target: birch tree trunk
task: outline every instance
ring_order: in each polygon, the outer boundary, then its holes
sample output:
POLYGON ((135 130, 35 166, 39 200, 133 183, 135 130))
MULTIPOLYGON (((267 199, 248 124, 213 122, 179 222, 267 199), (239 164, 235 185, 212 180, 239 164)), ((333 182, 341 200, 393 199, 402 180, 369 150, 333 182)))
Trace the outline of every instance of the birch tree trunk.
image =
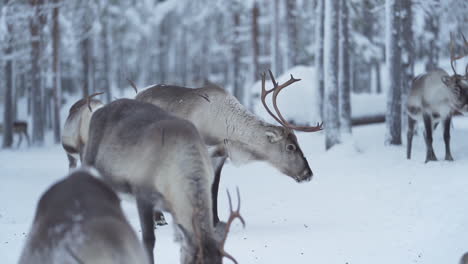
POLYGON ((340 38, 339 47, 339 74, 338 78, 339 82, 339 106, 340 124, 340 128, 341 132, 350 134, 352 129, 351 122, 351 104, 350 100, 351 95, 350 80, 350 63, 349 58, 350 54, 349 49, 350 49, 349 40, 349 27, 348 8, 346 0, 340 0, 340 6, 341 10, 340 15, 340 23, 339 30, 340 28, 339 40, 340 38))
POLYGON ((325 70, 324 74, 325 96, 325 147, 327 150, 340 142, 339 113, 339 102, 338 79, 339 53, 339 20, 340 0, 325 0, 324 52, 324 66, 325 70))
POLYGON ((241 83, 240 68, 241 50, 240 41, 239 37, 240 37, 239 29, 240 25, 240 9, 239 4, 234 1, 232 4, 232 15, 233 33, 231 47, 232 65, 233 95, 238 99, 241 104, 244 104, 244 88, 241 83))
POLYGON ((399 46, 400 36, 400 20, 398 16, 400 9, 401 0, 386 0, 386 55, 388 87, 387 103, 386 122, 387 131, 386 134, 386 144, 395 145, 401 145, 402 141, 401 136, 402 104, 401 99, 401 51, 399 46))
POLYGON ((317 4, 315 14, 316 12, 315 35, 316 46, 315 53, 315 61, 316 81, 317 81, 316 85, 317 93, 319 96, 318 110, 323 121, 324 119, 324 111, 323 107, 324 103, 324 85, 323 66, 324 68, 323 60, 324 46, 323 48, 324 34, 324 0, 317 0, 317 4))

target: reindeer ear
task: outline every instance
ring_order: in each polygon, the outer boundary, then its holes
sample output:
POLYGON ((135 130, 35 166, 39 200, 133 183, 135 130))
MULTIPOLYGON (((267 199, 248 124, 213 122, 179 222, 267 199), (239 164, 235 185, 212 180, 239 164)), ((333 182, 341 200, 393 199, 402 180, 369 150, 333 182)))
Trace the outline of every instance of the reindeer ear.
POLYGON ((265 133, 270 143, 275 143, 283 139, 284 135, 283 137, 284 133, 281 130, 277 129, 268 129, 265 133))
POLYGON ((450 80, 451 80, 450 76, 442 76, 442 77, 441 79, 443 83, 448 86, 450 85, 450 80))

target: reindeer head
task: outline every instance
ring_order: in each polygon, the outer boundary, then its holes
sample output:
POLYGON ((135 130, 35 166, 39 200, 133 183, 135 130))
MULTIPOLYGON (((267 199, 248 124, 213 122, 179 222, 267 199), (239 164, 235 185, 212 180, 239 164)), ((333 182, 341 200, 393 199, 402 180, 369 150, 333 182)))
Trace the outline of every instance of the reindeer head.
MULTIPOLYGON (((452 69, 454 73, 452 76, 446 76, 442 77, 442 81, 451 91, 454 97, 453 103, 453 107, 458 110, 464 112, 468 112, 468 64, 465 70, 465 75, 461 75, 457 73, 455 69, 454 62, 466 56, 467 55, 454 56, 454 48, 452 34, 451 35, 450 49, 451 65, 452 69)), ((468 42, 465 38, 463 34, 462 35, 465 47, 468 47, 468 42)))
POLYGON ((261 100, 266 110, 281 126, 272 126, 267 129, 266 134, 269 144, 270 145, 266 148, 272 151, 267 151, 268 155, 268 161, 278 168, 282 172, 299 182, 311 180, 312 176, 312 172, 306 159, 299 145, 293 130, 308 132, 314 132, 322 130, 322 124, 317 124, 317 126, 310 127, 304 126, 298 126, 291 124, 283 117, 278 108, 277 103, 277 97, 280 91, 291 84, 300 80, 301 79, 296 79, 291 75, 290 80, 280 85, 275 80, 271 71, 268 71, 274 87, 270 90, 266 90, 265 85, 265 74, 262 75, 262 87, 261 100), (266 96, 273 91, 272 99, 274 108, 277 114, 278 115, 274 115, 265 102, 266 96))
MULTIPOLYGON (((239 263, 231 255, 224 250, 225 243, 232 223, 235 219, 239 219, 245 228, 245 222, 243 218, 240 214, 240 207, 241 203, 239 189, 236 189, 238 201, 238 206, 236 210, 232 210, 232 200, 229 191, 227 191, 229 205, 230 215, 227 221, 218 223, 216 227, 216 231, 206 232, 206 229, 211 229, 212 221, 204 221, 204 223, 197 223, 196 217, 192 217, 192 227, 195 233, 191 236, 182 228, 184 239, 183 238, 184 244, 181 254, 181 263, 188 264, 221 264, 224 257, 230 259, 235 264, 239 263), (210 224, 209 228, 206 224, 210 224)), ((195 214, 199 213, 196 209, 195 214)))

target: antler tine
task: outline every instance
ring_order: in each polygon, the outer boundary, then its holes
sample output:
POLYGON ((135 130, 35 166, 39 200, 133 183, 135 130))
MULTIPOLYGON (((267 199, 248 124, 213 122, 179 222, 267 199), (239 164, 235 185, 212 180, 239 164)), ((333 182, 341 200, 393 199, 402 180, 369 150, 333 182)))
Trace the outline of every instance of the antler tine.
POLYGON ((91 99, 96 96, 99 95, 103 94, 105 92, 96 92, 98 93, 94 93, 88 96, 86 99, 89 111, 92 112, 92 109, 90 105, 91 99))
POLYGON ((237 186, 236 190, 238 201, 238 205, 236 210, 233 210, 232 201, 229 191, 227 190, 228 199, 229 203, 230 215, 227 222, 226 223, 226 228, 223 240, 222 240, 220 249, 222 256, 229 258, 230 260, 236 264, 238 264, 234 257, 233 257, 228 253, 226 252, 224 248, 228 233, 229 233, 230 227, 232 223, 236 218, 240 220, 243 225, 244 228, 245 226, 245 221, 241 215, 240 214, 241 199, 240 198, 239 188, 237 186))
POLYGON ((277 97, 280 91, 290 85, 301 80, 301 79, 295 79, 291 73, 289 80, 282 84, 277 86, 274 91, 273 94, 273 105, 275 110, 285 127, 299 131, 308 132, 315 132, 319 131, 323 129, 322 124, 323 126, 323 122, 321 123, 317 123, 317 126, 312 127, 306 126, 297 126, 289 123, 282 115, 277 105, 277 97))
MULTIPOLYGON (((275 88, 269 89, 271 90, 266 90, 265 85, 265 80, 266 74, 264 73, 262 73, 262 87, 261 100, 263 105, 269 114, 278 122, 282 125, 284 126, 284 123, 276 116, 275 116, 267 105, 266 101, 265 100, 267 95, 275 90, 275 88)), ((272 79, 274 84, 275 84, 274 79, 273 77, 272 79)), ((272 75, 272 74, 270 70, 269 70, 271 77, 272 75)))
POLYGON ((127 80, 133 88, 135 91, 137 95, 138 93, 138 91, 136 86, 134 82, 131 80, 127 78, 127 80))

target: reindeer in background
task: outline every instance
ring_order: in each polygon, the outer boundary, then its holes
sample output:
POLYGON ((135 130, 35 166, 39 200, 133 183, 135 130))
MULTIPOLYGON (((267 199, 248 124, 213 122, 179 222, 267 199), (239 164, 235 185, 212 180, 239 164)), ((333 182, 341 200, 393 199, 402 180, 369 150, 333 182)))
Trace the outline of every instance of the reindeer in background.
POLYGON ((269 113, 281 126, 272 125, 261 120, 256 116, 248 111, 234 96, 218 86, 210 85, 196 89, 166 85, 157 85, 151 86, 139 93, 135 99, 141 101, 151 103, 180 118, 191 121, 196 127, 210 151, 215 173, 215 178, 212 188, 213 214, 215 223, 219 221, 217 209, 217 199, 222 167, 227 157, 236 165, 252 161, 265 161, 298 182, 310 181, 312 177, 312 171, 298 143, 294 130, 310 132, 316 132, 322 130, 322 125, 307 127, 294 126, 286 121, 281 114, 276 103, 279 92, 286 87, 298 81, 291 74, 291 79, 280 85, 275 80, 270 70, 270 76, 274 87, 267 91, 265 87, 265 73, 262 77, 262 102, 269 113), (265 99, 269 93, 273 93, 273 103, 277 116, 273 114, 267 106, 265 99))
POLYGON ((82 153, 84 150, 84 145, 87 143, 88 137, 89 124, 94 111, 104 105, 101 101, 93 98, 94 97, 104 93, 100 92, 99 93, 95 93, 85 98, 79 100, 70 107, 69 114, 64 125, 62 136, 62 145, 67 154, 69 162, 69 168, 76 168, 78 159, 82 160, 82 153))
MULTIPOLYGON (((407 159, 411 159, 412 141, 416 122, 423 121, 425 129, 426 157, 425 162, 436 161, 437 159, 432 146, 433 138, 432 133, 439 122, 443 123, 444 132, 443 134, 445 145, 445 160, 454 161, 450 149, 450 127, 453 114, 458 111, 463 112, 468 112, 468 64, 465 71, 465 75, 458 75, 454 66, 455 61, 466 56, 466 55, 455 57, 453 50, 453 42, 451 39, 451 66, 454 74, 450 76, 447 72, 441 69, 432 71, 421 75, 415 78, 412 83, 407 103, 408 122, 407 141, 407 159)), ((468 43, 463 35, 466 47, 468 43)))
POLYGON ((72 173, 67 177, 51 186, 41 197, 37 207, 33 223, 18 264, 31 264, 46 263, 51 264, 74 263, 99 264, 123 264, 134 263, 145 264, 149 263, 147 256, 141 244, 133 230, 127 221, 121 208, 119 199, 112 189, 95 177, 99 177, 95 170, 82 169, 72 173))
POLYGON ((178 239, 182 243, 181 252, 181 263, 188 264, 208 263, 213 264, 221 264, 223 256, 235 260, 223 250, 230 224, 236 218, 243 220, 238 211, 232 211, 227 225, 217 225, 216 231, 213 221, 210 191, 214 176, 207 150, 201 137, 192 123, 171 115, 154 105, 134 100, 120 99, 98 109, 92 116, 89 129, 89 135, 84 156, 84 164, 97 168, 103 176, 103 180, 119 191, 132 194, 136 198, 144 244, 152 262, 155 240, 153 214, 155 209, 169 211, 173 217, 178 239), (220 234, 224 232, 224 237, 220 234))

